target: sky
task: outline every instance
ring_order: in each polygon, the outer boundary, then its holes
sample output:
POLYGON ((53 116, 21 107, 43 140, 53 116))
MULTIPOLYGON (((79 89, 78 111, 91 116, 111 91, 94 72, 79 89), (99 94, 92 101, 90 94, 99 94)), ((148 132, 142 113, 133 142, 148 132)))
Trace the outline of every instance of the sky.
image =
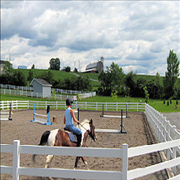
POLYGON ((86 65, 90 63, 97 62, 103 55, 105 67, 110 66, 113 62, 123 68, 124 74, 132 71, 138 74, 156 75, 157 71, 160 75, 164 75, 167 70, 167 60, 170 50, 174 51, 180 61, 180 1, 86 1, 40 1, 9 1, 1 0, 1 60, 10 60, 14 68, 18 68, 21 65, 31 68, 34 63, 36 69, 46 69, 50 67, 49 62, 51 58, 59 58, 61 63, 61 68, 70 66, 73 71, 76 68, 81 71, 85 70, 86 65))

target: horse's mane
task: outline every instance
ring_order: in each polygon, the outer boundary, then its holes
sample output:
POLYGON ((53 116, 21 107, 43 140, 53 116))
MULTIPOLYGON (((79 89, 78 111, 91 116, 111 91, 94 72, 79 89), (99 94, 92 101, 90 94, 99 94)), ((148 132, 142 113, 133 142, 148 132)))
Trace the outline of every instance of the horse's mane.
POLYGON ((84 128, 86 128, 89 129, 89 123, 90 121, 88 119, 86 119, 84 121, 80 123, 81 125, 79 125, 77 124, 77 127, 82 130, 85 130, 84 128), (84 127, 84 128, 83 128, 84 127))
POLYGON ((83 125, 84 125, 88 123, 88 125, 90 121, 87 119, 86 119, 82 122, 80 123, 83 125))

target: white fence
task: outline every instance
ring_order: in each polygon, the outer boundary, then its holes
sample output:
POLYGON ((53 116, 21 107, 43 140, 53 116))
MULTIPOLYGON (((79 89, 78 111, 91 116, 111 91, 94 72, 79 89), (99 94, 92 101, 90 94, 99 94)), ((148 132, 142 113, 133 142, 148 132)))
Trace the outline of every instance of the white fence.
MULTIPOLYGON (((33 91, 33 88, 32 87, 24 86, 18 86, 6 84, 0 84, 0 88, 5 89, 19 90, 28 91, 33 91)), ((55 91, 56 93, 65 94, 73 94, 75 95, 80 94, 93 93, 91 92, 80 91, 74 90, 68 90, 62 89, 52 88, 52 91, 55 91)))
POLYGON ((0 84, 0 88, 7 89, 19 90, 28 91, 33 91, 33 88, 32 87, 22 86, 18 86, 6 84, 0 84))
MULTIPOLYGON (((1 173, 13 174, 13 177, 18 180, 19 175, 36 176, 49 176, 65 178, 93 179, 122 179, 124 180, 129 179, 133 179, 147 175, 164 169, 173 168, 173 171, 176 176, 170 180, 180 179, 180 175, 178 170, 180 167, 180 134, 175 127, 170 124, 163 115, 147 104, 133 103, 117 103, 81 102, 77 102, 73 105, 82 108, 86 109, 101 110, 103 104, 105 104, 105 110, 119 110, 128 106, 128 110, 143 111, 145 109, 146 116, 149 123, 153 129, 160 143, 151 145, 142 146, 138 147, 128 148, 128 145, 123 145, 123 149, 85 148, 79 148, 51 147, 25 146, 19 145, 19 141, 15 141, 13 145, 1 145, 1 152, 12 153, 14 158, 13 163, 13 167, 8 167, 1 165, 1 173), (119 158, 123 159, 123 164, 122 171, 119 172, 115 171, 99 171, 93 170, 89 171, 81 170, 59 169, 48 169, 20 167, 20 154, 32 154, 48 154, 72 156, 110 157, 119 158), (148 167, 131 170, 128 171, 128 158, 130 158, 154 152, 160 152, 164 153, 166 157, 166 161, 158 164, 153 165, 148 167)), ((42 109, 46 109, 47 105, 49 105, 57 109, 61 108, 65 108, 65 102, 55 101, 35 101, 37 102, 29 101, 13 101, 13 107, 17 109, 21 108, 24 109, 28 109, 32 107, 34 103, 36 103, 36 107, 42 109)), ((3 109, 8 109, 10 101, 1 101, 0 108, 3 109)))
MULTIPOLYGON (((180 133, 176 130, 176 126, 170 124, 170 123, 162 114, 157 111, 152 107, 147 104, 146 103, 145 110, 146 116, 148 120, 149 123, 153 129, 159 142, 174 141, 172 140, 180 139, 180 133)), ((170 148, 164 151, 165 157, 169 160, 173 158, 176 158, 176 156, 180 156, 180 147, 175 147, 177 148, 170 148)), ((176 173, 176 168, 174 168, 174 173, 176 173)), ((180 160, 179 162, 179 169, 180 167, 180 160)))
POLYGON ((76 100, 79 98, 79 99, 83 99, 92 97, 96 96, 96 92, 92 92, 88 93, 78 94, 78 98, 76 95, 68 95, 54 94, 52 93, 50 97, 49 94, 35 92, 29 91, 17 90, 5 89, 1 89, 1 94, 7 94, 11 95, 24 96, 30 97, 41 98, 60 100, 67 100, 65 99, 70 98, 76 100))
MULTIPOLYGON (((180 146, 180 139, 163 143, 138 147, 128 148, 128 144, 123 144, 123 149, 101 148, 83 148, 61 147, 47 147, 37 146, 21 145, 19 140, 14 141, 14 145, 7 145, 1 144, 1 152, 9 153, 13 153, 13 167, 0 165, 1 174, 12 174, 13 179, 19 180, 19 175, 33 176, 50 177, 48 176, 59 178, 90 179, 117 180, 121 180, 133 179, 147 175, 161 170, 179 165, 180 161, 180 157, 161 163, 147 167, 130 170, 128 172, 128 159, 133 157, 143 155, 149 153, 160 151, 170 148, 175 148, 180 146), (122 171, 111 171, 89 170, 81 170, 63 169, 51 168, 47 169, 43 168, 38 168, 20 167, 20 154, 40 154, 47 155, 49 154, 63 156, 78 156, 95 157, 118 158, 122 159, 122 171)), ((180 175, 178 175, 172 179, 179 179, 180 175)))
MULTIPOLYGON (((91 102, 75 101, 75 103, 73 103, 73 108, 75 109, 79 108, 82 110, 97 110, 102 111, 102 106, 104 103, 104 111, 120 111, 121 109, 126 110, 126 106, 127 107, 127 111, 144 111, 145 109, 145 103, 122 103, 104 102, 91 102)), ((10 102, 12 102, 12 108, 15 109, 32 109, 35 103, 36 106, 36 109, 46 109, 49 104, 51 109, 66 109, 66 106, 65 101, 19 101, 15 100, 17 101, 0 101, 0 109, 3 110, 9 109, 10 105, 10 102)))
POLYGON ((31 87, 20 86, 8 85, 0 84, 1 90, 1 94, 6 94, 22 96, 32 97, 39 98, 49 98, 61 100, 66 100, 64 99, 70 98, 76 100, 78 99, 76 98, 83 99, 88 98, 96 96, 96 92, 86 92, 82 91, 68 90, 58 89, 52 88, 52 91, 55 91, 57 93, 62 93, 60 94, 51 94, 51 97, 49 97, 49 94, 44 94, 36 92, 33 92, 33 88, 31 87), (75 94, 73 95, 65 95, 67 94, 75 94))

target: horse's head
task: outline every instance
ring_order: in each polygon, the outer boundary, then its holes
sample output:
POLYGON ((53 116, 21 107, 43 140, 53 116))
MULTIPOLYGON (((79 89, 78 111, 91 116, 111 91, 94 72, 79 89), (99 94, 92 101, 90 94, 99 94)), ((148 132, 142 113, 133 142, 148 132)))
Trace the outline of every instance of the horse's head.
POLYGON ((95 126, 93 124, 93 120, 91 119, 89 123, 90 127, 90 129, 89 134, 91 138, 95 141, 97 140, 96 134, 95 131, 95 126))

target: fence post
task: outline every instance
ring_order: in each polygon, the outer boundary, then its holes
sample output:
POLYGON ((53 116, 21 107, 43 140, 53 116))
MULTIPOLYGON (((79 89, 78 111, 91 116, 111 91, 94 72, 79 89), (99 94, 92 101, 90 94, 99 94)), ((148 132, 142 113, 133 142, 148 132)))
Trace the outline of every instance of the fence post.
POLYGON ((123 180, 127 180, 127 176, 128 166, 128 144, 123 144, 122 149, 123 153, 122 151, 122 164, 123 162, 122 167, 122 178, 123 180))
POLYGON ((47 101, 45 101, 45 109, 47 109, 47 101))
POLYGON ((29 99, 27 102, 27 107, 29 110, 29 99))
POLYGON ((18 171, 20 163, 20 156, 19 149, 20 141, 19 140, 15 140, 14 142, 13 151, 13 179, 15 180, 19 180, 19 175, 18 171))
POLYGON ((18 109, 18 100, 16 100, 16 109, 18 109))
POLYGON ((2 110, 4 110, 4 101, 1 101, 2 110))
POLYGON ((87 102, 85 102, 85 110, 87 110, 87 102))
MULTIPOLYGON (((167 121, 167 125, 168 125, 167 130, 168 140, 167 138, 168 142, 170 139, 170 121, 167 121)), ((170 149, 167 149, 167 160, 170 160, 170 149)))
POLYGON ((139 111, 138 104, 137 102, 137 113, 139 111))

